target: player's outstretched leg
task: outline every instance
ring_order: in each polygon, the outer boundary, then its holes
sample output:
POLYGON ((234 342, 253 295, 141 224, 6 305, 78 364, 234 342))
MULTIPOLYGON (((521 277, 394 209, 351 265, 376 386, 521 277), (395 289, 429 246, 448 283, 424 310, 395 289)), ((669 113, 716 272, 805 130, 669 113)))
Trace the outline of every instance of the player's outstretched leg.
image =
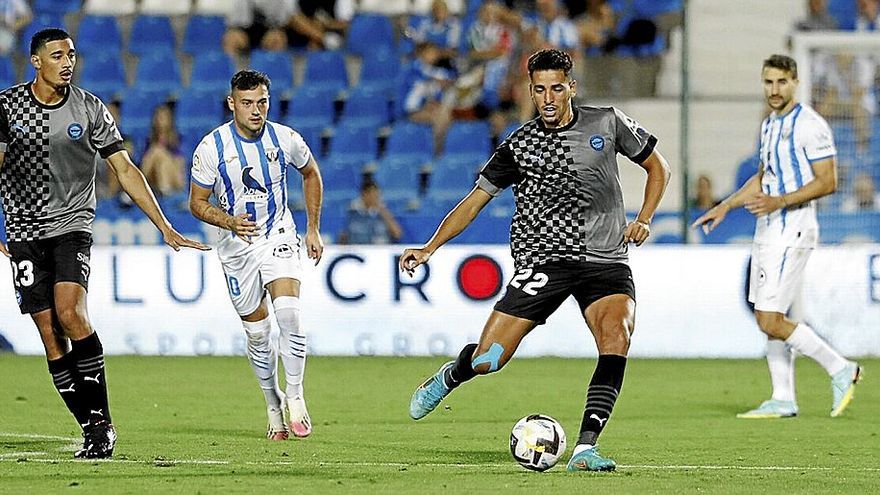
POLYGON ((438 371, 419 386, 413 394, 410 405, 410 416, 417 420, 422 418, 434 410, 441 401, 455 388, 476 375, 472 364, 473 354, 478 344, 471 343, 464 347, 456 360, 445 363, 438 371))
POLYGON ((834 374, 831 381, 832 387, 833 401, 831 413, 831 417, 837 417, 841 415, 853 399, 855 386, 860 380, 862 376, 862 368, 856 363, 850 361, 842 370, 834 374))
POLYGON ((295 437, 302 438, 309 436, 312 431, 312 424, 305 403, 303 389, 304 370, 307 352, 307 337, 301 328, 300 309, 300 298, 293 296, 278 296, 273 299, 273 305, 280 330, 279 335, 279 350, 284 368, 286 381, 286 406, 288 413, 288 427, 295 437))
POLYGON ((612 460, 601 455, 598 451, 598 438, 610 418, 615 403, 621 389, 627 357, 614 354, 604 354, 599 356, 598 363, 587 392, 587 398, 582 420, 580 434, 572 456, 567 466, 567 471, 614 471, 617 464, 612 460))

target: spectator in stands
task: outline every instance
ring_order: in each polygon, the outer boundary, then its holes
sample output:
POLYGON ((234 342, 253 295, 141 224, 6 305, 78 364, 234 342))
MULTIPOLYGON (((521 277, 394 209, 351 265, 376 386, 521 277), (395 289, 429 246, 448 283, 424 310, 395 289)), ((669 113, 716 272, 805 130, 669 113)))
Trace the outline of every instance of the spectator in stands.
POLYGON ((338 49, 343 45, 344 39, 356 7, 355 0, 297 0, 295 9, 289 23, 290 29, 290 46, 295 48, 322 49, 338 49))
POLYGON ((795 25, 796 31, 812 31, 835 30, 839 27, 836 20, 828 11, 827 4, 827 0, 807 0, 807 5, 808 13, 807 17, 799 21, 795 25))
POLYGON ((223 39, 223 50, 232 57, 241 57, 247 55, 251 49, 260 48, 270 51, 286 50, 288 43, 288 26, 296 11, 295 0, 246 0, 241 2, 227 19, 228 28, 223 39))
POLYGON ((880 5, 878 5, 878 0, 857 0, 857 15, 855 27, 857 31, 875 31, 880 30, 880 5))
POLYGON ((613 32, 615 25, 615 19, 613 10, 606 0, 586 0, 586 10, 574 20, 578 29, 580 44, 586 50, 593 48, 602 48, 608 41, 613 32))
POLYGON ((440 56, 437 65, 451 70, 455 70, 455 60, 458 55, 458 50, 461 39, 461 25, 459 19, 450 15, 446 0, 433 0, 431 7, 431 15, 420 22, 406 33, 416 43, 430 42, 439 48, 440 56))
POLYGON ((431 43, 425 42, 417 45, 415 49, 416 59, 408 64, 403 73, 402 107, 409 120, 414 122, 431 124, 433 129, 435 153, 440 154, 445 136, 452 119, 453 97, 447 97, 446 90, 454 84, 453 74, 447 69, 435 65, 441 56, 440 50, 431 43))
POLYGON ((160 105, 154 110, 149 141, 141 163, 144 175, 152 188, 157 194, 167 196, 182 192, 184 188, 184 160, 180 153, 180 138, 175 126, 173 113, 169 105, 160 105))
MULTIPOLYGON (((516 41, 516 34, 514 29, 503 21, 504 8, 494 0, 490 0, 483 3, 478 11, 477 18, 467 32, 466 41, 468 50, 463 74, 458 80, 456 85, 458 89, 458 107, 477 106, 476 116, 481 118, 500 107, 500 88, 508 73, 516 41)), ((502 118, 501 129, 504 125, 502 118)))
POLYGON ((848 212, 855 212, 860 211, 864 212, 871 211, 873 212, 880 211, 880 193, 876 192, 874 181, 871 175, 863 173, 857 176, 853 184, 853 195, 845 199, 842 205, 842 210, 848 212))
POLYGON ((2 10, 0 20, 0 56, 6 57, 13 53, 16 46, 20 31, 31 22, 32 16, 31 10, 26 0, 3 0, 0 4, 2 10))
POLYGON ((383 202, 378 184, 372 180, 364 180, 359 197, 352 202, 349 209, 346 227, 338 236, 338 243, 343 244, 387 244, 399 241, 402 235, 402 230, 396 219, 383 202))
POLYGON ((705 211, 717 205, 719 201, 716 198, 714 194, 711 180, 707 175, 702 174, 697 178, 694 196, 692 203, 692 207, 705 211))

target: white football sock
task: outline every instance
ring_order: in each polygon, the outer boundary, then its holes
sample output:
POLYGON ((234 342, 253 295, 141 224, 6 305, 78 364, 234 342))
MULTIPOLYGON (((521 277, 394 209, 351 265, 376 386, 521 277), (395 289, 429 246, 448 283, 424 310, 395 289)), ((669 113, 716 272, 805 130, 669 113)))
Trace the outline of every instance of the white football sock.
POLYGON ((248 339, 247 352, 248 359, 257 377, 268 407, 275 409, 281 409, 281 396, 277 379, 277 355, 270 341, 271 323, 269 317, 257 322, 242 322, 248 339))
POLYGON ((273 300, 276 318, 280 329, 279 344, 279 351, 285 371, 286 383, 286 388, 285 392, 288 398, 292 399, 303 394, 302 384, 306 357, 306 336, 300 329, 300 301, 298 297, 288 296, 280 296, 273 300))
POLYGON ((574 456, 585 450, 587 450, 594 447, 593 445, 587 444, 577 444, 572 452, 572 456, 574 456))
POLYGON ((767 361, 770 373, 772 386, 772 399, 783 401, 795 401, 794 374, 795 353, 791 349, 784 341, 776 339, 769 339, 767 343, 767 361))
POLYGON ((823 367, 830 376, 844 369, 848 361, 834 350, 807 325, 804 323, 799 323, 786 341, 790 346, 802 354, 813 359, 823 367))

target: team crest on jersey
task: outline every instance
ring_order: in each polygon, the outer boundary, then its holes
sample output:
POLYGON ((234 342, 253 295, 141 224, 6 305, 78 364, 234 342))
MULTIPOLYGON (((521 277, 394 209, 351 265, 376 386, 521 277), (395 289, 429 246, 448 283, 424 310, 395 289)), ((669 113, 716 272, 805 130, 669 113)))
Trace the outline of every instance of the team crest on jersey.
POLYGON ((259 183, 251 174, 253 167, 248 166, 243 168, 241 173, 242 183, 245 187, 245 196, 257 196, 267 194, 267 191, 264 185, 259 183))
POLYGON ((605 144, 605 140, 602 136, 598 135, 592 135, 589 139, 590 146, 596 151, 603 151, 605 144))
POLYGON ((77 140, 81 138, 83 134, 83 127, 81 124, 74 122, 67 127, 67 133, 68 137, 72 140, 77 140))
POLYGON ((293 255, 293 250, 291 246, 285 243, 286 244, 281 244, 276 247, 273 252, 273 256, 284 259, 291 258, 293 255))
POLYGON ((277 161, 279 156, 279 152, 276 148, 272 150, 267 150, 266 153, 267 160, 271 163, 277 161))

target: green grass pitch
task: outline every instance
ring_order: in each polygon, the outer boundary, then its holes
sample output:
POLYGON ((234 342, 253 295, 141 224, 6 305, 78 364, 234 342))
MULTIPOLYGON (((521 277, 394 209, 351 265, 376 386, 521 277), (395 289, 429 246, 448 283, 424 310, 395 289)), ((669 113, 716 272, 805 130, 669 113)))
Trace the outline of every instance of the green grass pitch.
POLYGON ((309 439, 274 443, 264 440, 265 414, 262 397, 244 357, 107 357, 111 404, 119 438, 114 459, 106 462, 72 461, 72 451, 79 439, 76 427, 53 388, 43 358, 0 355, 0 493, 269 493, 274 490, 297 493, 492 493, 503 492, 556 493, 664 493, 675 492, 748 493, 879 493, 880 476, 880 390, 871 370, 880 370, 880 360, 863 360, 867 373, 844 417, 830 419, 830 380, 818 366, 803 358, 798 361, 799 418, 782 420, 737 420, 734 413, 753 407, 769 395, 768 374, 763 360, 631 360, 617 408, 601 439, 602 451, 620 464, 617 473, 566 473, 564 467, 578 430, 585 389, 596 361, 557 358, 515 359, 499 374, 475 379, 448 397, 433 414, 416 423, 407 414, 412 389, 443 362, 443 358, 362 358, 310 357, 306 372, 306 393, 315 431, 309 439), (509 430, 518 418, 539 411, 560 420, 569 436, 569 450, 559 465, 544 473, 529 472, 513 462, 507 447, 509 430))

